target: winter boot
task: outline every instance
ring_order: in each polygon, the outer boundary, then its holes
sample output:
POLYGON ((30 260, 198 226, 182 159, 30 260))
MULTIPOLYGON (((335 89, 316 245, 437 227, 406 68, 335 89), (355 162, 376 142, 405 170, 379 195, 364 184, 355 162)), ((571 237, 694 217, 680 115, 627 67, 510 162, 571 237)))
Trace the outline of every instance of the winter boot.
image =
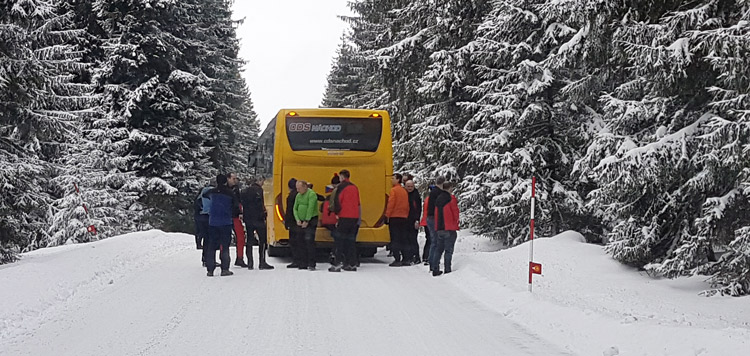
POLYGON ((265 256, 265 245, 259 247, 259 270, 270 270, 274 269, 274 267, 266 263, 265 256))
POLYGON ((238 266, 244 268, 249 267, 247 266, 249 265, 245 264, 244 259, 237 259, 234 264, 236 266, 238 266))
POLYGON ((403 264, 400 260, 396 260, 389 264, 390 267, 398 267, 403 266, 403 264))
POLYGON ((230 276, 234 274, 232 271, 226 270, 222 270, 220 275, 223 276, 230 276))
POLYGON ((436 277, 437 276, 439 276, 443 274, 443 272, 439 270, 436 270, 432 272, 432 275, 436 277))
POLYGON ((208 271, 207 274, 208 277, 212 277, 214 276, 214 272, 212 271, 208 271))
POLYGON ((353 266, 347 266, 349 265, 343 267, 344 272, 345 271, 357 271, 357 267, 353 266))
POLYGON ((334 265, 328 268, 329 273, 330 272, 341 272, 342 268, 340 265, 334 265))

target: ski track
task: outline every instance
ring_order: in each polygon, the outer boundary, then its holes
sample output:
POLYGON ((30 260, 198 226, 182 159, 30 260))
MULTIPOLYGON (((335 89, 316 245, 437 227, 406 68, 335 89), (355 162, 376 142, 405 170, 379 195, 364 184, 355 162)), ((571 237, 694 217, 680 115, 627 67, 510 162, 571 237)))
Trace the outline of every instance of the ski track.
POLYGON ((45 303, 38 316, 28 310, 19 312, 0 334, 0 355, 137 355, 234 354, 283 355, 379 355, 395 353, 441 355, 567 355, 572 354, 545 341, 542 336, 517 324, 480 301, 473 299, 453 281, 454 274, 433 278, 424 266, 390 268, 382 250, 375 259, 364 259, 358 272, 329 273, 327 263, 319 262, 317 271, 285 269, 286 259, 269 259, 276 269, 272 271, 257 271, 257 246, 255 251, 256 269, 251 271, 233 267, 234 276, 208 278, 200 264, 200 255, 188 238, 179 244, 161 243, 162 250, 138 254, 128 251, 92 279, 82 284, 56 301, 45 303))

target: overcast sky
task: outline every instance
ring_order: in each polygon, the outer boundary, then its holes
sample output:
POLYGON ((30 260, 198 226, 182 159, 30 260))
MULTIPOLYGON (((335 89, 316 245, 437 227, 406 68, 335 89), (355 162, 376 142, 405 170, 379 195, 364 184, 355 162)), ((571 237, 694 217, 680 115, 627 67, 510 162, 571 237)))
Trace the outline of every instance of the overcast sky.
POLYGON ((318 107, 322 99, 327 77, 341 37, 347 25, 336 16, 352 14, 347 7, 347 0, 277 0, 273 1, 237 0, 233 7, 235 19, 244 18, 245 22, 238 29, 241 45, 240 56, 247 61, 244 76, 248 84, 255 109, 259 116, 261 132, 279 109, 318 107))

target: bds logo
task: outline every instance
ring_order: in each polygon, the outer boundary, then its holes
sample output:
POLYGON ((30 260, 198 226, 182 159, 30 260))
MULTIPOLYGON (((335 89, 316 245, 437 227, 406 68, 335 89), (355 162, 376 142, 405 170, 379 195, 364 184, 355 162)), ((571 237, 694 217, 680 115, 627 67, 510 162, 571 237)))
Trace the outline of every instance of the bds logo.
POLYGON ((307 132, 311 131, 311 123, 290 123, 289 126, 288 130, 291 132, 307 132))

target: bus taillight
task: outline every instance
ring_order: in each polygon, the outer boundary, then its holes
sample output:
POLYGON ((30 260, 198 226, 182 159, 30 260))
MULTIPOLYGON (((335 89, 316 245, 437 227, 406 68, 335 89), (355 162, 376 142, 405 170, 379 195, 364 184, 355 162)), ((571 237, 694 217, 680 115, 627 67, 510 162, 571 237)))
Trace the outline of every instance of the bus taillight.
POLYGON ((386 217, 386 213, 388 202, 389 196, 387 193, 385 196, 385 202, 382 214, 380 218, 376 223, 374 226, 376 228, 383 226, 385 223, 386 217))
POLYGON ((282 201, 281 194, 280 194, 276 197, 275 209, 274 209, 277 217, 283 224, 284 220, 284 216, 282 213, 283 205, 282 207, 283 202, 282 201))

